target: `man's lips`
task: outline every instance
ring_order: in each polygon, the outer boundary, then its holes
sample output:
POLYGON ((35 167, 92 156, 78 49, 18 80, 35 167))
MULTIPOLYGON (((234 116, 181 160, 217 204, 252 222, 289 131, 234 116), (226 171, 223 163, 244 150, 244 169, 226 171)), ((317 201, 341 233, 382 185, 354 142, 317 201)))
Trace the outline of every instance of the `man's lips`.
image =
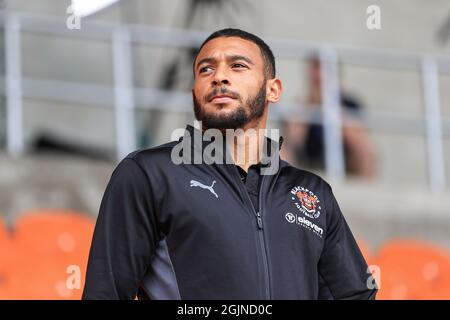
POLYGON ((232 101, 233 100, 235 99, 230 96, 224 95, 218 95, 214 97, 213 97, 210 102, 213 103, 218 104, 223 103, 227 103, 232 101))

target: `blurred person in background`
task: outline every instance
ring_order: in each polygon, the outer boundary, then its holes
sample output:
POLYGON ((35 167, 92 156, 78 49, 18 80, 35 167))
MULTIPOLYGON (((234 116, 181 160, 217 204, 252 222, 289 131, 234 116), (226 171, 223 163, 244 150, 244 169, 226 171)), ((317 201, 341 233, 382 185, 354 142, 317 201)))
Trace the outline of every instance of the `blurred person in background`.
MULTIPOLYGON (((363 107, 359 101, 350 95, 341 90, 340 97, 343 123, 342 133, 346 171, 348 174, 368 179, 373 179, 376 174, 376 157, 375 150, 370 138, 362 117, 363 107)), ((289 162, 298 166, 319 170, 323 170, 325 166, 325 150, 324 129, 322 123, 312 122, 314 123, 303 122, 287 121, 284 125, 284 132, 285 142, 282 151, 282 156, 289 162)), ((322 113, 322 86, 321 63, 318 57, 312 57, 308 62, 308 90, 305 101, 306 111, 307 118, 320 120, 322 113)))

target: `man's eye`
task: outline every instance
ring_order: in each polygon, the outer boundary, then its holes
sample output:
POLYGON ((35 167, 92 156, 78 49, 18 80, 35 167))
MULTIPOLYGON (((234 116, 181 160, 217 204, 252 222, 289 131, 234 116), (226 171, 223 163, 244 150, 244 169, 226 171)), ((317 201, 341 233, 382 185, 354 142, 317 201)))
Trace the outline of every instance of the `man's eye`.
POLYGON ((246 65, 240 63, 236 63, 231 66, 234 68, 246 68, 246 65))
POLYGON ((202 73, 210 71, 212 68, 208 66, 206 66, 201 68, 200 67, 199 73, 202 73))

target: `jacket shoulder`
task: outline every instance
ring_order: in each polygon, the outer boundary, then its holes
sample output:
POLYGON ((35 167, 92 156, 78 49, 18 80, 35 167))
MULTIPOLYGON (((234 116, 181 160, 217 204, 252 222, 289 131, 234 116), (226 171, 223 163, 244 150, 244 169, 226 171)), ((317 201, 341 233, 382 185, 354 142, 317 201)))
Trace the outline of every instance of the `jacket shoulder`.
POLYGON ((122 161, 123 162, 130 159, 134 161, 136 164, 142 168, 156 168, 162 166, 160 165, 166 166, 167 163, 171 161, 171 155, 173 147, 179 143, 178 141, 171 141, 166 143, 156 146, 148 148, 136 150, 128 154, 122 161))
POLYGON ((143 160, 150 157, 155 156, 162 154, 166 154, 170 155, 173 147, 180 142, 177 141, 171 141, 160 145, 148 148, 136 150, 128 154, 125 158, 126 159, 143 160))
POLYGON ((286 170, 291 175, 297 175, 302 177, 312 182, 317 182, 315 183, 321 184, 330 189, 330 191, 332 190, 331 185, 323 178, 319 175, 307 170, 298 168, 293 166, 287 162, 283 160, 279 160, 281 161, 283 170, 286 170))

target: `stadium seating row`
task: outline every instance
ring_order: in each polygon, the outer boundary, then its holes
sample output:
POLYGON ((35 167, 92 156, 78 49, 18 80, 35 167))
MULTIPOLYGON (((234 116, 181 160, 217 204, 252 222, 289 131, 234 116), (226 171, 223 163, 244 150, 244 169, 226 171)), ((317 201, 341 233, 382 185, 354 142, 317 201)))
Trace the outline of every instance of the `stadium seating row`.
MULTIPOLYGON (((67 210, 51 210, 39 209, 26 212, 19 218, 12 230, 7 229, 4 222, 0 219, 0 299, 81 299, 89 249, 95 221, 83 214, 67 210)), ((360 247, 380 288, 377 299, 450 299, 450 255, 448 251, 435 245, 417 240, 403 239, 393 239, 386 243, 374 254, 363 241, 358 241, 360 247)))

